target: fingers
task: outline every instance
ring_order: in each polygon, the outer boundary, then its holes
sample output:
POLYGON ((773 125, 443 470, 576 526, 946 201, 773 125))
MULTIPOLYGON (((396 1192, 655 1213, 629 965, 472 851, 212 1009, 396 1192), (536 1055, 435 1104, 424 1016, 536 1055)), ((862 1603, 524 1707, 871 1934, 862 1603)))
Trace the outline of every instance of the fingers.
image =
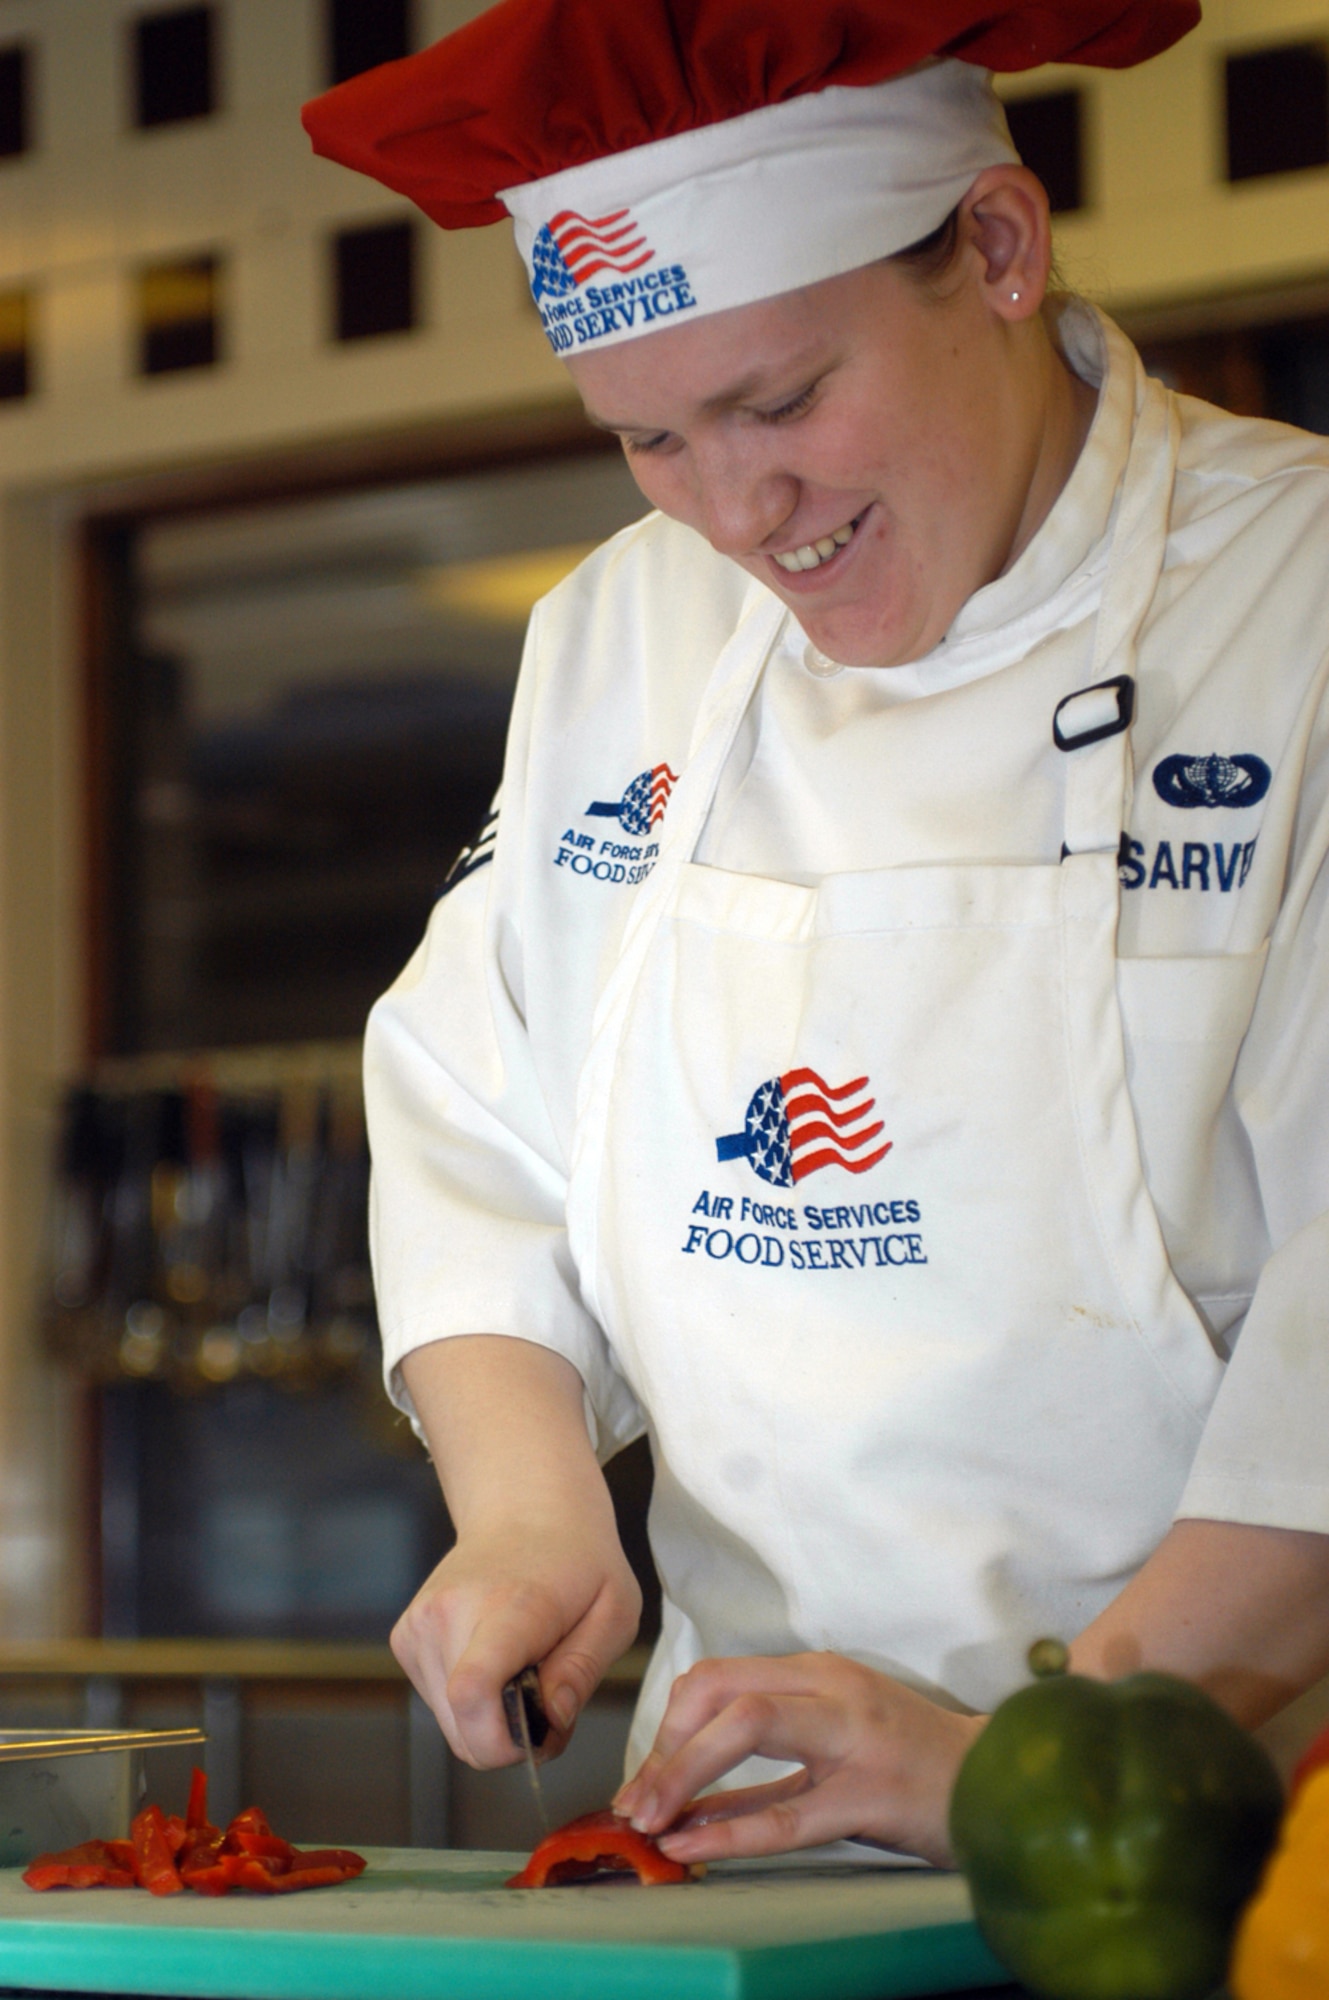
POLYGON ((450 1574, 446 1558, 406 1610, 391 1634, 392 1650, 415 1687, 431 1708, 455 1755, 482 1769, 516 1762, 522 1753, 511 1739, 502 1705, 502 1686, 549 1647, 559 1634, 558 1607, 546 1595, 527 1589, 483 1590, 466 1577, 450 1574))
MULTIPOLYGON (((706 1660, 674 1681, 654 1742, 635 1774, 620 1788, 613 1801, 614 1810, 630 1818, 641 1814, 648 1798, 654 1799, 659 1778, 670 1757, 707 1725, 736 1691, 736 1682, 748 1686, 761 1676, 768 1663, 762 1659, 706 1660)), ((769 1662, 778 1671, 783 1661, 769 1662)))
POLYGON ((802 1789, 793 1793, 787 1779, 769 1787, 750 1788, 746 1793, 748 1810, 669 1832, 658 1837, 660 1848, 671 1858, 685 1863, 760 1856, 815 1846, 854 1836, 857 1808, 851 1789, 831 1780, 817 1786, 806 1773, 801 1773, 802 1789), (757 1805, 763 1791, 772 1796, 769 1805, 757 1805))
POLYGON ((813 1697, 748 1691, 736 1696, 693 1735, 654 1767, 634 1803, 629 1817, 640 1830, 657 1835, 670 1826, 693 1797, 752 1755, 809 1764, 825 1756, 838 1740, 838 1717, 813 1697))
POLYGON ((686 1806, 669 1829, 670 1835, 700 1827, 705 1827, 750 1814, 807 1790, 813 1781, 807 1769, 800 1769, 785 1777, 760 1786, 728 1789, 696 1799, 686 1806))
POLYGON ((453 1753, 461 1755, 456 1725, 446 1693, 446 1672, 439 1657, 417 1651, 404 1613, 390 1635, 391 1650, 416 1692, 433 1714, 453 1753))
POLYGON ((433 1713, 451 1749, 465 1761, 471 1761, 464 1738, 448 1697, 449 1650, 438 1629, 442 1622, 423 1591, 397 1622, 390 1635, 391 1649, 416 1691, 433 1713))
POLYGON ((614 1803, 641 1830, 655 1835, 674 1858, 690 1861, 774 1852, 846 1837, 863 1837, 944 1865, 950 1863, 945 1809, 956 1772, 983 1719, 943 1709, 924 1695, 852 1661, 821 1653, 784 1659, 748 1659, 704 1662, 676 1682, 652 1752, 614 1803), (694 1797, 753 1755, 791 1761, 802 1769, 775 1784, 705 1800, 694 1797))
POLYGON ((584 1618, 544 1656, 541 1669, 542 1696, 563 1748, 577 1717, 609 1668, 628 1649, 636 1635, 640 1618, 641 1596, 633 1578, 628 1590, 615 1583, 605 1585, 597 1594, 584 1618))
MULTIPOLYGON (((561 1638, 563 1621, 557 1601, 535 1589, 522 1589, 487 1603, 446 1679, 446 1695, 466 1759, 482 1768, 494 1768, 520 1760, 522 1751, 513 1743, 502 1701, 502 1687, 528 1664, 542 1661, 561 1638)), ((541 1696, 557 1727, 560 1723, 550 1708, 547 1674, 541 1667, 541 1696)), ((551 1739, 545 1744, 545 1755, 558 1754, 568 1733, 561 1729, 562 1742, 551 1739)))
POLYGON ((824 1698, 839 1669, 855 1672, 850 1663, 826 1654, 801 1654, 781 1657, 753 1656, 704 1660, 681 1676, 674 1684, 652 1750, 666 1760, 701 1730, 730 1703, 747 1696, 824 1698))
POLYGON ((455 1754, 478 1768, 494 1768, 518 1761, 522 1752, 513 1742, 502 1703, 502 1687, 528 1664, 540 1663, 541 1695, 553 1726, 541 1755, 557 1756, 565 1746, 575 1721, 609 1666, 632 1642, 640 1613, 640 1590, 619 1550, 613 1559, 568 1561, 566 1547, 539 1546, 514 1552, 508 1543, 481 1545, 452 1552, 431 1576, 392 1633, 393 1650, 415 1687, 429 1704, 455 1754))
POLYGON ((642 1830, 655 1833, 671 1823, 693 1796, 754 1753, 806 1764, 812 1756, 834 1756, 842 1733, 841 1704, 833 1698, 837 1679, 863 1671, 827 1655, 799 1655, 780 1658, 753 1657, 704 1661, 676 1680, 651 1752, 614 1804, 642 1830))

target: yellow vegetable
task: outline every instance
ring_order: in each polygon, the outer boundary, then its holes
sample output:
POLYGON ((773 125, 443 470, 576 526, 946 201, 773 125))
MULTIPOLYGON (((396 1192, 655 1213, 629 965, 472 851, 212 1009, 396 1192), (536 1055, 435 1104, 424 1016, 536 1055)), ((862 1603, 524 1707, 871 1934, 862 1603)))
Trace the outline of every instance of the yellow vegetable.
POLYGON ((1255 1896, 1246 1909, 1238 1929, 1230 1976, 1230 1987, 1237 2000, 1329 2000, 1329 1766, 1313 1771, 1296 1795, 1283 1824, 1279 1842, 1255 1896))

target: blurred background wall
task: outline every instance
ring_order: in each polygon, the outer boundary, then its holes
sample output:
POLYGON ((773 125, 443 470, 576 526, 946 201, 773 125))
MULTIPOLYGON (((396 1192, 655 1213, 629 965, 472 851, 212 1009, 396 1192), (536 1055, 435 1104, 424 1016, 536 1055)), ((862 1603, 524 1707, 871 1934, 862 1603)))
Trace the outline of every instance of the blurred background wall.
MULTIPOLYGON (((642 510, 620 463, 587 428, 541 336, 506 229, 443 235, 386 192, 310 156, 297 109, 330 81, 437 38, 480 9, 464 0, 0 0, 0 1633, 7 1636, 278 1633, 379 1639, 447 1534, 424 1465, 373 1390, 372 1312, 364 1288, 355 1044, 366 1003, 407 954, 449 869, 485 817, 528 605, 596 541, 642 510), (330 1549, 311 1527, 338 1504, 330 1549)), ((1116 312, 1167 379, 1230 404, 1329 429, 1329 6, 1309 0, 1208 0, 1204 27, 1159 61, 1123 75, 1046 70, 1004 84, 1018 141, 1050 185, 1063 278, 1116 312)), ((624 1518, 639 1533, 640 1472, 625 1479, 624 1518)))

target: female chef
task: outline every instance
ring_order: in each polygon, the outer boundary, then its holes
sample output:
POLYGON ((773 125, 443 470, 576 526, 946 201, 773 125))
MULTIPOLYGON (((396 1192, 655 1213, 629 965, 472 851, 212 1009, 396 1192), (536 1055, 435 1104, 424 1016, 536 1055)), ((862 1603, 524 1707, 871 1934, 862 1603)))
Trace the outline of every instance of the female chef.
POLYGON ((593 420, 617 434, 654 513, 604 546, 534 611, 512 722, 496 830, 469 854, 368 1037, 377 1272, 389 1383, 434 1453, 459 1539, 397 1627, 396 1650, 459 1754, 480 1766, 512 1761, 500 1688, 533 1659, 562 1740, 639 1613, 598 1462, 646 1429, 665 1620, 635 1723, 623 1810, 660 1832, 699 1788, 729 1784, 734 1816, 667 1837, 679 1858, 773 1851, 853 1834, 943 1859, 946 1797, 959 1757, 1041 1633, 1073 1638, 1077 1665, 1107 1676, 1147 1663, 1194 1677, 1253 1725, 1329 1669, 1329 1022, 1323 961, 1329 828, 1329 448, 1168 394, 1101 315, 1050 295, 1047 201, 1015 156, 986 71, 1053 59, 1124 65, 1158 51, 1193 24, 1192 2, 769 0, 507 0, 429 51, 342 85, 305 114, 317 148, 403 190, 446 227, 513 216, 538 311, 593 420))

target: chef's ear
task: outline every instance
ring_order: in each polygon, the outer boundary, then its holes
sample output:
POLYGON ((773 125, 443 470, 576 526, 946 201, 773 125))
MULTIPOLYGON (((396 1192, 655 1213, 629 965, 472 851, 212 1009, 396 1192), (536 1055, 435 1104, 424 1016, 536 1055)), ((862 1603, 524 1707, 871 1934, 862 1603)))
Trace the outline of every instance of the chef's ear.
POLYGON ((1037 312, 1046 291, 1051 263, 1051 232, 1048 199, 1042 184, 1030 170, 1017 164, 992 166, 977 177, 959 207, 960 240, 968 242, 978 254, 980 279, 989 308, 1007 321, 1024 320, 1037 312))

